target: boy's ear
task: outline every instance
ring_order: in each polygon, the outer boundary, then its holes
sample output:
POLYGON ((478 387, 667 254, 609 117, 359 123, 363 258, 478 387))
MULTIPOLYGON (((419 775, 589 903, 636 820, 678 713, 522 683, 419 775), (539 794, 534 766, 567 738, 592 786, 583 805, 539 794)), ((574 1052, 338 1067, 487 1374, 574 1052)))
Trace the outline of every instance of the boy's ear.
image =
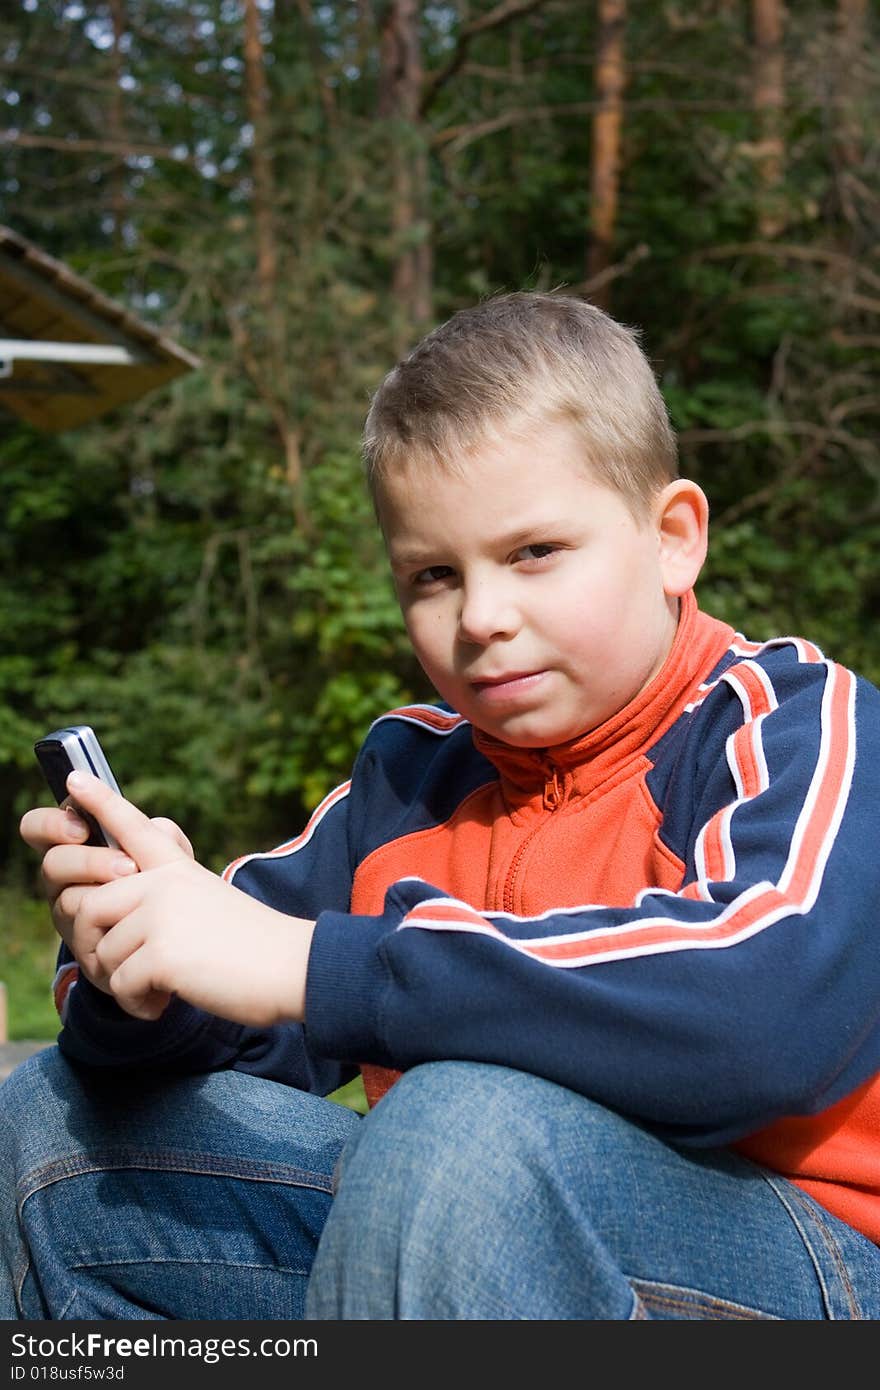
POLYGON ((657 499, 655 515, 660 551, 660 560, 666 596, 680 597, 694 586, 706 558, 708 541, 708 501, 701 488, 690 479, 678 479, 666 486, 657 499))

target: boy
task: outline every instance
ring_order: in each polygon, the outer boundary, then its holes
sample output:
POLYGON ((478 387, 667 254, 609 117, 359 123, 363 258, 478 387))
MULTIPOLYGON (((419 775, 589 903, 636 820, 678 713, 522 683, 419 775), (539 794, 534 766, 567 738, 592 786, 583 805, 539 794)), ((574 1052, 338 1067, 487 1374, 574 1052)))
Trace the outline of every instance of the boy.
POLYGON ((375 722, 348 783, 331 793, 296 840, 234 862, 221 880, 197 865, 177 827, 148 818, 89 778, 69 790, 114 833, 126 853, 86 848, 76 816, 54 808, 28 812, 21 833, 39 851, 62 948, 60 1047, 16 1072, 4 1091, 7 1143, 18 1184, 18 1214, 5 1217, 10 1317, 302 1317, 321 1318, 871 1318, 880 1316, 880 962, 874 924, 880 872, 872 847, 880 785, 880 696, 800 638, 753 644, 698 610, 692 591, 706 552, 707 502, 698 486, 677 476, 675 445, 655 379, 632 334, 589 305, 562 295, 509 294, 459 314, 427 338, 381 385, 367 420, 364 452, 399 599, 415 652, 444 703, 394 711, 375 722), (372 1109, 363 1121, 322 1098, 360 1065, 372 1109))

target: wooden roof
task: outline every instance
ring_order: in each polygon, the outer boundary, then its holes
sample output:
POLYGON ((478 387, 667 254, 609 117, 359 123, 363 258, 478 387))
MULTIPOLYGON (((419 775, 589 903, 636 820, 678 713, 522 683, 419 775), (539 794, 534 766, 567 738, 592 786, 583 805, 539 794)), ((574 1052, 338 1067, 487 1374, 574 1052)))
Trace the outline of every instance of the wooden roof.
POLYGON ((104 295, 70 269, 9 228, 0 225, 0 406, 33 426, 50 432, 78 427, 202 364, 199 359, 104 295))

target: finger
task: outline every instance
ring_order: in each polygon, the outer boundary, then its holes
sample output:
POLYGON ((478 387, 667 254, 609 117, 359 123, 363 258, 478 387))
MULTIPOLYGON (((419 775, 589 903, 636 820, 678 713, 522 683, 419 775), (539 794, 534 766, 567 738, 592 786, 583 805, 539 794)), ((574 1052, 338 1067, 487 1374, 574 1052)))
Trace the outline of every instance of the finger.
POLYGON ((173 992, 154 987, 149 981, 149 972, 142 969, 142 958, 146 955, 142 949, 129 957, 114 973, 109 982, 109 988, 119 1006, 132 1016, 145 1021, 154 1021, 159 1018, 168 1006, 173 996, 173 992))
POLYGON ((103 934, 97 933, 90 939, 81 933, 66 943, 72 955, 86 978, 99 989, 106 993, 110 993, 109 978, 98 960, 96 951, 103 934))
POLYGON ((70 807, 61 808, 38 807, 30 810, 22 816, 19 827, 19 832, 23 840, 33 849, 44 850, 52 845, 66 843, 82 843, 88 838, 90 831, 85 821, 70 807))
POLYGON ((115 987, 111 986, 111 992, 121 1008, 134 1017, 144 1021, 154 1022, 165 1012, 173 996, 170 992, 151 989, 141 995, 134 995, 118 981, 115 987))
POLYGON ((90 926, 83 906, 89 893, 96 891, 93 887, 78 885, 64 890, 53 907, 52 914, 56 929, 87 978, 100 989, 109 993, 108 977, 98 961, 95 950, 105 935, 103 929, 90 926))
POLYGON ((110 932, 141 905, 145 894, 146 875, 138 873, 100 885, 87 888, 83 893, 74 917, 74 930, 77 935, 97 933, 102 936, 110 932))
POLYGON ((142 914, 135 909, 103 936, 95 949, 95 958, 113 996, 125 1011, 138 1018, 152 1020, 158 1018, 170 1002, 173 993, 156 980, 156 953, 147 937, 142 914))
POLYGON ((138 808, 90 774, 76 771, 69 774, 66 787, 83 809, 92 813, 143 870, 185 858, 187 852, 174 838, 158 827, 138 808))
MULTIPOLYGON (((74 926, 85 895, 94 890, 95 884, 74 884, 63 887, 54 900, 50 900, 50 909, 55 929, 76 955, 79 948, 74 941, 74 926)), ((102 934, 103 929, 97 932, 97 937, 102 934)), ((80 921, 84 920, 80 914, 80 921)))
POLYGON ((151 823, 171 836, 190 858, 195 859, 194 849, 190 840, 179 826, 172 820, 166 817, 151 817, 151 823))
MULTIPOLYGON (((51 905, 52 918, 57 931, 76 956, 77 953, 74 944, 73 926, 83 899, 84 895, 91 890, 91 885, 72 885, 64 888, 51 905)), ((97 940, 101 933, 96 933, 97 940)))
POLYGON ((44 856, 42 863, 42 877, 47 896, 51 904, 65 888, 73 885, 102 884, 138 871, 137 866, 129 856, 117 850, 79 845, 59 845, 51 846, 44 856))
POLYGON ((137 909, 142 899, 141 874, 135 874, 131 880, 83 889, 73 921, 64 928, 59 927, 62 936, 92 983, 111 994, 110 976, 128 951, 135 950, 142 940, 142 935, 132 940, 132 926, 138 919, 137 909), (129 892, 118 892, 120 888, 128 888, 129 892), (109 939, 118 933, 113 944, 109 939))
POLYGON ((144 914, 138 913, 136 907, 128 915, 117 920, 111 928, 102 934, 100 940, 95 947, 95 956, 103 972, 110 978, 134 952, 143 947, 146 938, 143 922, 144 914))

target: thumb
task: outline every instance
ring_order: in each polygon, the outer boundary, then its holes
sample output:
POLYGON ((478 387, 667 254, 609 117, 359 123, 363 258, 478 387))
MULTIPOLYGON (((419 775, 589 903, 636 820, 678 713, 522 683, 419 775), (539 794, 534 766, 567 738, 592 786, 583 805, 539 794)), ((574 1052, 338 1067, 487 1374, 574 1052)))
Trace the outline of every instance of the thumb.
POLYGON ((73 800, 85 810, 91 813, 118 841, 120 845, 143 871, 191 856, 177 838, 155 824, 138 808, 93 775, 79 771, 69 773, 66 785, 73 800))

